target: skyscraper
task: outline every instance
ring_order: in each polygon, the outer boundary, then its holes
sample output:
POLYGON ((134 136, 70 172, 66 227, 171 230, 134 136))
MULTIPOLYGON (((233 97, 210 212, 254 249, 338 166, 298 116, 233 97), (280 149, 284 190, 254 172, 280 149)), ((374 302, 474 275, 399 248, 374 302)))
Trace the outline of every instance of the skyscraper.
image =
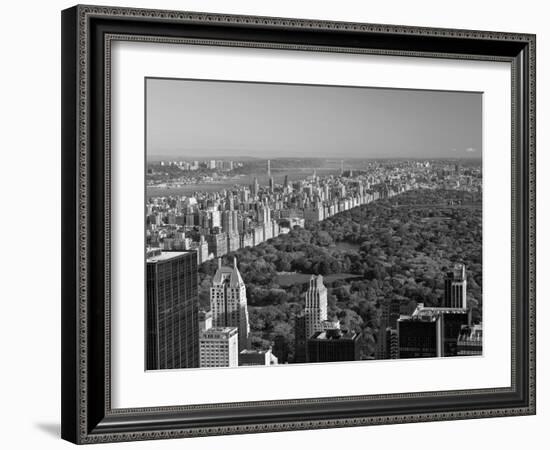
POLYGON ((214 230, 216 231, 206 236, 210 253, 213 253, 214 257, 218 258, 228 253, 227 238, 227 233, 218 231, 219 229, 214 230))
POLYGON ((205 330, 201 335, 200 340, 200 367, 238 367, 238 332, 236 327, 217 327, 205 330))
POLYGON ((234 230, 233 217, 233 211, 229 210, 226 210, 222 212, 222 220, 221 218, 222 226, 222 231, 228 234, 233 232, 234 230))
POLYGON ((232 233, 237 234, 239 233, 239 225, 238 227, 239 221, 239 216, 238 211, 234 210, 231 211, 232 215, 232 224, 233 228, 232 229, 232 233))
POLYGON ((221 259, 218 259, 218 268, 213 278, 213 285, 210 291, 210 300, 214 327, 236 327, 238 331, 239 351, 248 348, 249 344, 249 334, 250 330, 247 306, 246 287, 237 266, 237 261, 235 257, 233 263, 233 267, 221 266, 221 259))
POLYGON ((398 321, 399 353, 399 358, 442 357, 457 356, 457 340, 463 326, 468 324, 469 318, 468 310, 461 308, 441 308, 425 307, 421 302, 411 316, 401 316, 398 321))
POLYGON ((439 338, 440 334, 441 321, 439 315, 425 315, 421 317, 409 317, 399 319, 398 324, 399 348, 399 359, 410 358, 437 357, 442 356, 441 341, 439 338))
POLYGON ((267 176, 270 177, 271 175, 271 169, 270 160, 267 160, 267 176))
POLYGON ((327 320, 327 290, 323 283, 323 279, 322 275, 312 275, 310 279, 308 291, 306 292, 305 313, 305 326, 306 338, 311 337, 316 332, 323 331, 322 322, 327 320))
POLYGON ((161 252, 159 248, 147 252, 146 270, 147 274, 147 293, 146 316, 147 326, 146 349, 146 370, 186 368, 199 367, 199 311, 197 265, 197 255, 193 252, 161 252))
POLYGON ((314 362, 354 361, 360 359, 360 352, 359 341, 360 335, 352 331, 339 329, 335 328, 324 331, 320 331, 313 334, 307 341, 307 362, 314 362))
POLYGON ((306 319, 305 315, 295 316, 295 342, 294 363, 306 363, 306 347, 307 343, 306 328, 306 319))
POLYGON ((441 339, 442 343, 443 356, 457 356, 457 339, 460 334, 463 327, 469 325, 469 315, 468 310, 461 308, 441 308, 439 314, 441 315, 442 325, 441 329, 442 333, 441 339))
POLYGON ((201 235, 197 250, 198 258, 198 263, 201 264, 207 260, 209 259, 209 249, 208 244, 205 239, 204 235, 201 235))
POLYGON ((255 196, 257 196, 259 192, 259 185, 257 177, 254 177, 253 183, 251 186, 252 195, 255 196))
POLYGON ((444 284, 444 302, 443 307, 452 308, 467 308, 467 289, 466 270, 464 264, 455 264, 452 271, 448 272, 444 284))
MULTIPOLYGON (((397 321, 402 314, 408 315, 413 313, 414 306, 411 311, 411 304, 406 298, 395 298, 394 299, 386 300, 381 304, 381 314, 377 336, 376 359, 392 359, 397 358, 398 354, 397 333, 397 321)), ((416 305, 413 301, 412 305, 416 305)))

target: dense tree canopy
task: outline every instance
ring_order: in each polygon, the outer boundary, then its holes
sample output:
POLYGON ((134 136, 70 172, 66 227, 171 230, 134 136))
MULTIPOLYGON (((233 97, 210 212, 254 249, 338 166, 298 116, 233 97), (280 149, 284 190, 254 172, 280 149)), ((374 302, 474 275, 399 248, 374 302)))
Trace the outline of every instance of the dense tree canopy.
MULTIPOLYGON (((227 257, 237 256, 240 270, 247 287, 247 292, 253 345, 266 347, 280 335, 288 345, 292 356, 294 344, 294 319, 303 309, 308 278, 298 274, 323 274, 329 293, 329 316, 340 321, 342 326, 362 333, 363 357, 372 357, 374 350, 374 335, 378 329, 381 303, 387 299, 399 298, 436 307, 442 301, 445 272, 454 264, 460 262, 466 264, 468 279, 468 300, 473 309, 473 320, 481 320, 482 296, 482 219, 480 203, 465 205, 459 203, 459 192, 443 190, 419 190, 413 191, 346 211, 321 222, 309 225, 304 229, 296 228, 286 235, 282 235, 258 246, 241 249, 227 257), (287 283, 294 275, 296 282, 287 283)), ((201 305, 209 308, 209 287, 217 265, 215 261, 209 261, 199 266, 201 305)))

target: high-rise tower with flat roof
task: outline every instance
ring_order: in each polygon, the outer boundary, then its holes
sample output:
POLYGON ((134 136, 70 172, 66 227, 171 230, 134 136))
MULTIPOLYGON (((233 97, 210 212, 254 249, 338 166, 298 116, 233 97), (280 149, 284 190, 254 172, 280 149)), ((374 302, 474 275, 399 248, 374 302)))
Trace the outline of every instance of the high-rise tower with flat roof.
POLYGON ((206 330, 201 334, 200 341, 200 367, 238 367, 238 332, 236 327, 217 327, 206 330))
POLYGON ((188 368, 194 368, 199 367, 199 314, 197 256, 194 252, 162 252, 159 248, 147 251, 146 269, 147 277, 146 293, 146 320, 147 324, 146 351, 146 370, 188 368))

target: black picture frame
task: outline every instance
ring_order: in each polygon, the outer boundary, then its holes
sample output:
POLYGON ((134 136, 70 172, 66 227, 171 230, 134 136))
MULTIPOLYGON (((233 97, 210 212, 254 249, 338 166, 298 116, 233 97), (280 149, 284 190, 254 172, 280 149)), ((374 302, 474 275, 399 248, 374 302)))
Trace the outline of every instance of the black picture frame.
POLYGON ((244 16, 79 5, 62 11, 62 438, 78 444, 89 443, 352 426, 535 414, 535 35, 524 34, 244 16), (510 387, 476 390, 289 400, 213 405, 206 407, 163 407, 116 410, 111 408, 110 393, 110 205, 109 82, 110 42, 117 39, 174 42, 190 39, 203 44, 270 48, 462 59, 509 61, 512 66, 512 288, 512 382, 510 387))

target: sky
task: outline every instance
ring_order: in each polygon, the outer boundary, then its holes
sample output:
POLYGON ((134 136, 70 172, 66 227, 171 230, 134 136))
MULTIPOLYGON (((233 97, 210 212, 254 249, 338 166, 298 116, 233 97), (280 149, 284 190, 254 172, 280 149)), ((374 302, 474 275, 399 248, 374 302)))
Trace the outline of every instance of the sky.
POLYGON ((362 158, 452 158, 481 157, 482 133, 482 93, 303 85, 148 78, 146 82, 146 136, 148 157, 165 156, 184 158, 230 157, 243 156, 262 158, 293 157, 362 158))

